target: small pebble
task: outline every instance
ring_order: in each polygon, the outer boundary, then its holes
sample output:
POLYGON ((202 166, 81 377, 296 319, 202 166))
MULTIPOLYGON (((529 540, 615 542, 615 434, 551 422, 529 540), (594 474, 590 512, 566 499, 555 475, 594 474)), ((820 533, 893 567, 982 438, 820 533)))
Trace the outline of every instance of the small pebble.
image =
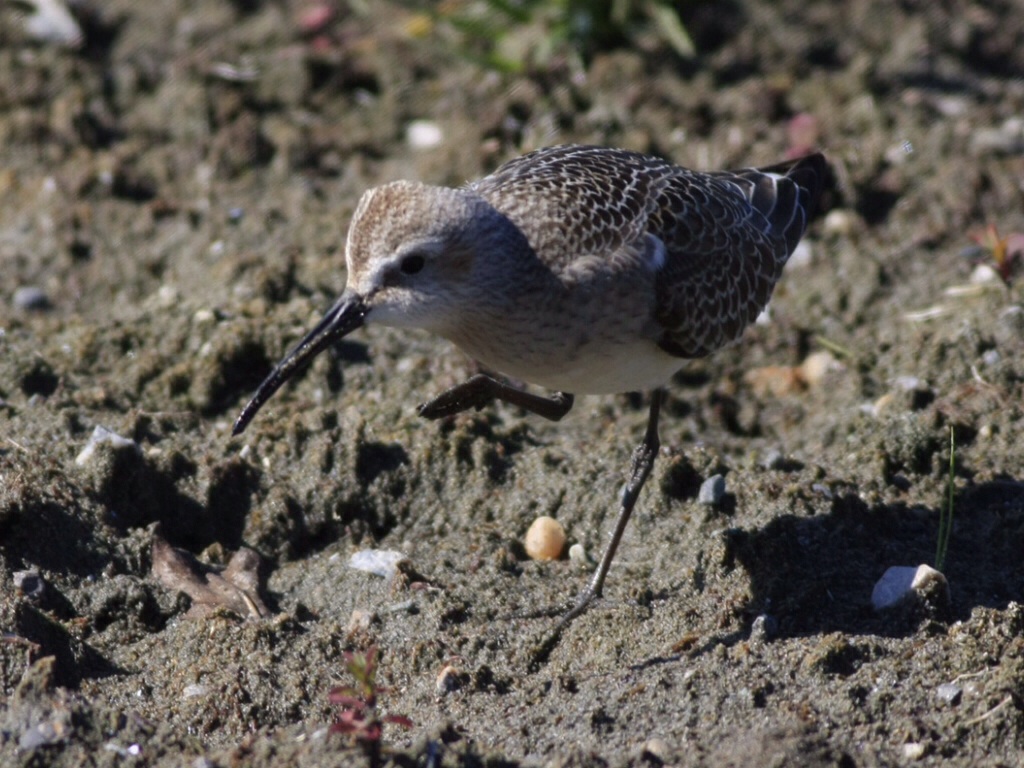
POLYGON ((586 567, 590 567, 590 561, 586 551, 582 544, 577 542, 569 547, 568 554, 569 560, 575 564, 586 567))
POLYGON ((548 516, 540 516, 532 523, 526 534, 524 543, 527 554, 532 560, 555 560, 560 557, 565 547, 566 537, 563 526, 556 520, 548 516))
POLYGON ((962 695, 962 689, 957 685, 953 683, 945 683, 938 686, 936 690, 937 696, 944 702, 954 706, 958 704, 962 695))
POLYGON ((903 745, 903 754, 906 759, 915 760, 922 758, 926 752, 924 744, 917 742, 911 742, 903 745))
POLYGON ((408 124, 406 132, 406 140, 411 148, 420 150, 435 148, 443 142, 444 137, 442 129, 434 122, 423 120, 415 120, 408 124))
POLYGON ((782 452, 777 449, 771 449, 766 453, 761 462, 762 467, 769 470, 775 470, 782 469, 785 465, 785 458, 782 452))
POLYGON ((41 289, 35 286, 23 286, 16 289, 13 296, 13 304, 16 309, 28 311, 43 311, 51 308, 51 303, 46 293, 41 289))
POLYGON ((377 615, 372 611, 361 609, 354 609, 351 614, 346 630, 347 635, 361 634, 369 631, 377 615))
POLYGON ((948 585, 943 574, 928 565, 923 564, 917 567, 895 566, 888 568, 873 589, 871 600, 875 610, 884 610, 895 606, 910 598, 918 597, 938 599, 948 603, 948 585))
POLYGON ((769 614, 761 614, 756 617, 751 625, 750 638, 750 642, 764 642, 769 640, 776 636, 778 632, 778 620, 773 616, 769 614))
POLYGON ((31 751, 41 747, 60 743, 67 738, 70 729, 60 720, 51 722, 45 721, 39 723, 23 732, 19 739, 19 749, 23 751, 31 751))
POLYGON ((409 560, 403 553, 391 550, 366 549, 358 551, 352 554, 349 560, 349 567, 383 577, 390 578, 394 576, 400 564, 409 560))
POLYGON ((726 487, 725 478, 720 474, 716 474, 704 481, 699 489, 698 498, 699 503, 710 506, 718 506, 724 498, 726 491, 726 487))
POLYGON ((856 214, 846 210, 840 209, 834 209, 826 215, 822 225, 825 233, 830 235, 847 236, 852 233, 856 225, 856 214))
POLYGON ((811 487, 812 491, 822 496, 828 500, 832 500, 834 496, 832 489, 827 485, 820 483, 814 483, 811 487))
POLYGON ((657 737, 652 737, 644 742, 641 748, 641 756, 644 757, 648 756, 661 763, 669 762, 670 754, 670 749, 667 743, 664 739, 657 737))
POLYGON ((892 381, 896 387, 905 391, 912 391, 927 388, 927 384, 918 377, 909 375, 899 375, 892 381))
POLYGON ((311 35, 323 31, 335 18, 335 9, 328 3, 315 3, 300 11, 296 20, 296 25, 302 34, 311 35))
POLYGON ((972 272, 969 279, 970 283, 975 285, 996 284, 1000 283, 1001 279, 995 269, 988 264, 983 263, 976 266, 972 272))
POLYGON ((807 386, 817 386, 830 371, 841 368, 833 355, 827 351, 822 350, 810 354, 799 366, 799 372, 802 379, 807 386))
POLYGON ((31 601, 35 602, 39 600, 45 595, 46 585, 38 570, 34 569, 20 570, 13 573, 13 581, 16 588, 31 601))
POLYGON ((983 129, 976 129, 970 139, 971 148, 980 153, 996 153, 1017 154, 1024 150, 1024 119, 1015 116, 1006 119, 999 128, 983 129))
POLYGON ((440 672, 437 677, 435 683, 435 687, 436 693, 440 696, 450 693, 458 689, 459 685, 459 672, 453 665, 446 665, 440 672))
POLYGON ((62 0, 29 0, 28 4, 33 7, 33 12, 25 18, 24 25, 26 32, 35 39, 44 42, 76 48, 82 44, 83 37, 81 28, 62 0))
POLYGON ((86 445, 76 458, 75 463, 80 466, 84 465, 92 459, 100 445, 108 443, 115 448, 131 446, 138 450, 140 446, 132 440, 123 437, 101 426, 96 425, 86 445))

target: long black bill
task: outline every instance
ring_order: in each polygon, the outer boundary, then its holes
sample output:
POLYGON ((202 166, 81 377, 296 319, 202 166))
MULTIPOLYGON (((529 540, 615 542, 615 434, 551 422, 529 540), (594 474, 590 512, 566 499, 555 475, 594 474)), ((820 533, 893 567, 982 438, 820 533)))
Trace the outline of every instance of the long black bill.
POLYGON ((288 353, 259 386, 254 395, 241 412, 234 425, 231 435, 236 436, 243 432, 262 406, 288 379, 327 347, 362 326, 369 309, 361 296, 345 291, 320 322, 288 353))

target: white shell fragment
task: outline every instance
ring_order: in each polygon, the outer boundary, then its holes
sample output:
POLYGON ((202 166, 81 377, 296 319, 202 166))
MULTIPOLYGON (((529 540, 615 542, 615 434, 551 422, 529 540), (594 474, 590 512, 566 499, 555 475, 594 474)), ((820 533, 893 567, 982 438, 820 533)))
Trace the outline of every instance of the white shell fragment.
POLYGON ((452 692, 458 689, 460 681, 459 679, 460 675, 458 669, 452 665, 445 665, 438 675, 435 681, 435 690, 438 696, 442 696, 452 692))
POLYGON ((556 520, 548 516, 539 516, 531 525, 526 534, 524 543, 527 554, 532 560, 555 560, 560 557, 564 549, 566 541, 566 536, 563 526, 556 520))
POLYGON ((83 37, 81 28, 62 0, 28 0, 34 10, 26 16, 23 23, 26 31, 31 37, 42 42, 51 43, 76 48, 81 45, 83 37))
POLYGON ((100 445, 107 442, 115 448, 131 446, 138 450, 140 446, 132 440, 123 437, 104 427, 96 425, 86 445, 76 458, 75 463, 80 466, 84 465, 92 459, 100 445))
POLYGON ((872 604, 875 610, 884 610, 895 606, 908 599, 918 595, 933 594, 937 591, 948 593, 948 586, 944 575, 930 566, 922 564, 916 567, 904 566, 889 567, 874 587, 872 594, 872 604))
POLYGON ((349 566, 354 569, 387 578, 392 578, 398 570, 398 565, 409 560, 402 552, 390 550, 367 549, 358 551, 352 554, 349 560, 349 566))

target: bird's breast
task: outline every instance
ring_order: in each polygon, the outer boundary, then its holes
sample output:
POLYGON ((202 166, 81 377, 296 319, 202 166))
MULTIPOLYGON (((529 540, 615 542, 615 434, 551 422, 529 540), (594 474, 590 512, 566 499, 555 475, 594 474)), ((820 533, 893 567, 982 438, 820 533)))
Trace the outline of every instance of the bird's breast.
POLYGON ((658 347, 650 321, 644 316, 633 317, 610 306, 598 317, 564 311, 556 312, 537 307, 531 312, 498 314, 472 322, 466 322, 446 335, 459 347, 489 368, 507 376, 549 389, 577 394, 605 394, 653 389, 664 385, 685 361, 668 354, 658 347))

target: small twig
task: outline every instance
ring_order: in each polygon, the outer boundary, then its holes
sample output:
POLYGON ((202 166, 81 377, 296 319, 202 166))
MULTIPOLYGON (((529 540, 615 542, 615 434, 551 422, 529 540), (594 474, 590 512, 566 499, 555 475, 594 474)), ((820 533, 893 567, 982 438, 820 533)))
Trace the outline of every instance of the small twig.
POLYGON ((6 442, 13 446, 17 449, 27 454, 31 455, 32 451, 26 447, 22 445, 10 437, 5 437, 6 442))
POLYGON ((965 726, 973 726, 993 716, 1014 700, 1012 694, 1007 694, 1007 696, 998 704, 987 712, 964 723, 965 726))
POLYGON ((817 344, 836 355, 838 357, 852 360, 856 358, 855 352, 821 335, 815 335, 814 340, 817 344))
POLYGON ((962 673, 950 681, 951 685, 957 683, 963 680, 970 679, 983 676, 990 673, 992 669, 984 669, 977 672, 967 673, 962 673))
POLYGON ((926 321, 946 314, 949 311, 947 306, 934 306, 923 310, 908 312, 904 313, 903 318, 905 321, 914 322, 926 321))

